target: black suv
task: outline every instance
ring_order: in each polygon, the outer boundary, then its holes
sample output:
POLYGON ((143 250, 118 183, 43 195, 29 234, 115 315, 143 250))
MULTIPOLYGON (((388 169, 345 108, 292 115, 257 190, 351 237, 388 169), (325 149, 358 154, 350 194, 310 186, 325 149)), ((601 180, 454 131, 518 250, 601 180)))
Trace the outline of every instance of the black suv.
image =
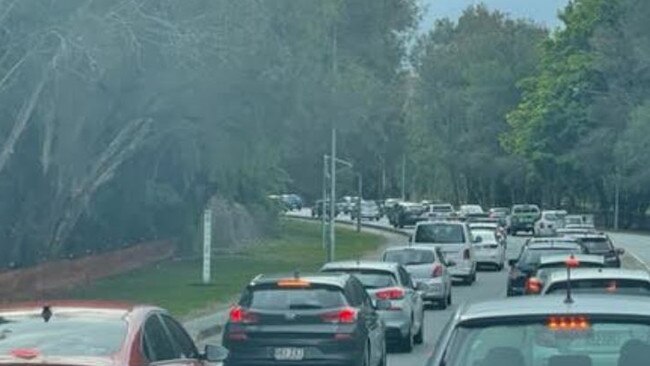
POLYGON ((624 249, 614 247, 612 242, 608 236, 604 234, 585 234, 583 235, 577 235, 571 236, 578 240, 585 249, 588 254, 599 255, 604 256, 606 267, 621 268, 621 262, 620 255, 624 254, 624 249))
POLYGON ((507 296, 519 296, 525 294, 528 280, 536 270, 542 256, 568 254, 585 254, 585 248, 575 241, 570 241, 558 238, 536 242, 527 243, 523 248, 518 259, 509 260, 510 269, 507 286, 507 296))
POLYGON ((358 279, 348 274, 324 273, 311 275, 273 276, 258 276, 246 287, 237 305, 231 309, 229 319, 224 329, 223 344, 230 351, 225 365, 288 365, 303 364, 365 366, 383 366, 386 362, 385 330, 376 308, 390 308, 390 301, 378 301, 375 306, 358 279))

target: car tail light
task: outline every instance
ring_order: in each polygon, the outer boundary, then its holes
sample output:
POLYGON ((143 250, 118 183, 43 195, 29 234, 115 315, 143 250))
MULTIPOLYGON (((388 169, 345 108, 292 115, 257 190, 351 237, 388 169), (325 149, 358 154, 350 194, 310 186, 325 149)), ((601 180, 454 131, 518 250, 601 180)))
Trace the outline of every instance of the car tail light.
POLYGON ((541 293, 542 283, 538 278, 532 277, 527 280, 526 285, 526 293, 529 294, 539 294, 541 293))
POLYGON ((322 322, 337 324, 351 324, 357 321, 358 314, 358 310, 350 307, 346 307, 335 311, 328 312, 321 315, 322 322))
POLYGON ((391 288, 379 291, 375 294, 375 295, 377 299, 382 300, 396 300, 403 299, 405 294, 404 290, 400 288, 391 288))
POLYGON ((248 311, 240 306, 236 306, 230 310, 229 319, 231 323, 240 323, 247 324, 256 323, 258 320, 258 316, 255 314, 248 311))
POLYGON ((469 249, 465 249, 463 253, 463 259, 466 260, 470 260, 470 253, 469 249))
POLYGON ((443 274, 443 267, 439 264, 435 264, 432 271, 432 277, 434 278, 441 277, 443 274))

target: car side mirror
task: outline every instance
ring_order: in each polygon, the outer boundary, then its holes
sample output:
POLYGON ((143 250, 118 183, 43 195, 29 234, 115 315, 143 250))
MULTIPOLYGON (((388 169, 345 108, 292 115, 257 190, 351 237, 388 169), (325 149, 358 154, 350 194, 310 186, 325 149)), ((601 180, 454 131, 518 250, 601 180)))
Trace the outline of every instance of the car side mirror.
POLYGON ((375 309, 378 310, 387 310, 391 308, 391 301, 389 300, 377 300, 375 305, 375 309))
POLYGON ((519 259, 510 259, 509 258, 508 263, 510 267, 514 267, 517 264, 518 260, 519 259))
POLYGON ((616 250, 615 250, 618 255, 622 255, 625 254, 625 249, 623 248, 616 248, 616 250))
POLYGON ((216 345, 212 345, 208 344, 205 347, 203 358, 209 362, 223 362, 228 358, 229 352, 225 347, 216 345))
POLYGON ((482 236, 478 236, 474 238, 474 243, 481 243, 483 241, 482 236))

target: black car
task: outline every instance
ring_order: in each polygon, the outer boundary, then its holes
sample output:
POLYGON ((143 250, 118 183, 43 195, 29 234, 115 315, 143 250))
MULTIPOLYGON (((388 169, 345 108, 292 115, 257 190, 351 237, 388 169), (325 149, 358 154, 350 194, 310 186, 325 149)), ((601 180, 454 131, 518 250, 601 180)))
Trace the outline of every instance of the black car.
MULTIPOLYGON (((323 208, 325 208, 325 216, 329 218, 330 210, 330 206, 329 201, 325 202, 325 204, 323 204, 323 200, 317 200, 312 208, 311 215, 313 217, 317 217, 319 218, 323 216, 323 208)), ((335 216, 336 216, 341 212, 336 204, 334 208, 335 210, 335 216)))
POLYGON ((390 301, 378 301, 375 306, 358 278, 348 274, 324 273, 311 275, 273 276, 257 276, 245 289, 237 305, 231 309, 230 316, 223 333, 223 345, 230 351, 225 365, 320 365, 383 366, 386 362, 386 349, 384 325, 376 310, 390 308, 390 301))
POLYGON ((507 296, 518 296, 526 294, 526 287, 528 279, 533 275, 536 270, 542 256, 556 255, 561 254, 585 254, 585 248, 576 242, 560 239, 556 240, 548 240, 537 242, 527 243, 522 249, 519 258, 510 260, 509 263, 511 268, 509 273, 507 287, 507 296))
POLYGON ((604 234, 586 234, 584 235, 572 236, 577 239, 589 254, 600 255, 604 256, 605 260, 605 267, 620 268, 621 266, 621 262, 620 255, 624 254, 624 249, 614 247, 612 242, 608 236, 604 234))
POLYGON ((303 206, 303 201, 301 197, 296 194, 285 194, 281 196, 281 199, 287 210, 291 211, 296 210, 301 210, 303 206))
POLYGON ((426 215, 427 208, 421 204, 406 202, 402 202, 396 207, 389 218, 392 225, 397 228, 402 228, 405 226, 409 226, 414 225, 421 221, 425 221, 429 219, 426 215))

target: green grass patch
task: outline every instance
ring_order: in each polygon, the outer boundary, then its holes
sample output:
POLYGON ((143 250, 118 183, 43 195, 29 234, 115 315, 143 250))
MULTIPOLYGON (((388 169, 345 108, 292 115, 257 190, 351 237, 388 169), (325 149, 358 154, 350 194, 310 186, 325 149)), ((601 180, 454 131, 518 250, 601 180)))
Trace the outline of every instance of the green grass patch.
MULTIPOLYGON (((124 274, 101 280, 73 291, 66 295, 72 298, 124 300, 140 303, 156 304, 167 309, 177 316, 183 316, 231 300, 256 275, 261 273, 285 272, 290 273, 297 269, 304 272, 317 270, 324 262, 325 254, 321 245, 321 229, 318 223, 287 219, 281 221, 280 237, 268 240, 258 245, 244 248, 238 253, 212 256, 212 275, 214 283, 207 286, 200 285, 202 269, 202 260, 167 261, 124 274)), ((367 233, 358 233, 351 229, 338 227, 337 232, 337 259, 353 259, 375 250, 383 244, 385 239, 379 235, 367 233)))

